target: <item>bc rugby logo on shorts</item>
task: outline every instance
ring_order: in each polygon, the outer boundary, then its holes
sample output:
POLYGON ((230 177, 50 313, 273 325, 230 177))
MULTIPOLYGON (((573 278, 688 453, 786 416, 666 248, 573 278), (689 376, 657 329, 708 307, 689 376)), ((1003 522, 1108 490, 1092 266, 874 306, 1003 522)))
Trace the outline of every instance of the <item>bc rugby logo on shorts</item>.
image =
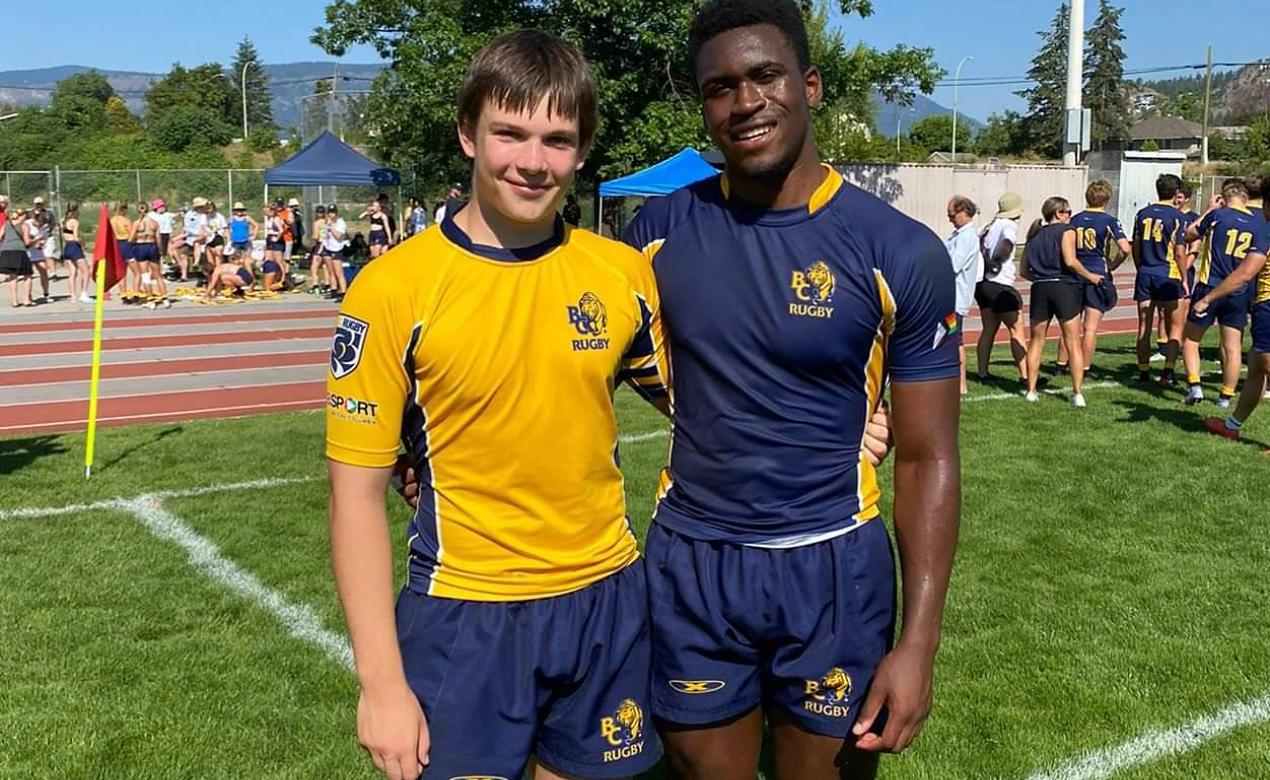
POLYGON ((643 739, 644 717, 642 710, 634 700, 629 698, 622 701, 612 716, 601 718, 600 725, 601 735, 613 749, 605 750, 603 756, 604 764, 636 756, 642 752, 644 745, 643 739))
POLYGON ((824 261, 816 261, 804 269, 792 271, 790 286, 797 301, 789 303, 788 312, 792 315, 826 319, 832 317, 834 309, 826 304, 831 304, 836 290, 836 277, 824 261))
POLYGON ((330 370, 334 379, 339 379, 352 373, 357 367, 361 358, 369 325, 365 322, 347 315, 341 315, 335 330, 330 359, 330 370))
POLYGON ((841 667, 833 667, 820 680, 806 680, 804 709, 811 713, 833 717, 846 717, 850 711, 849 702, 852 686, 851 676, 841 667))
POLYGON ((725 681, 717 680, 668 680, 669 686, 677 692, 685 694, 696 695, 713 693, 718 691, 725 687, 725 681))
POLYGON ((569 323, 582 338, 572 340, 572 349, 576 352, 608 349, 609 339, 605 337, 607 330, 607 311, 601 300, 594 293, 586 292, 580 298, 576 306, 567 306, 568 318, 569 323))

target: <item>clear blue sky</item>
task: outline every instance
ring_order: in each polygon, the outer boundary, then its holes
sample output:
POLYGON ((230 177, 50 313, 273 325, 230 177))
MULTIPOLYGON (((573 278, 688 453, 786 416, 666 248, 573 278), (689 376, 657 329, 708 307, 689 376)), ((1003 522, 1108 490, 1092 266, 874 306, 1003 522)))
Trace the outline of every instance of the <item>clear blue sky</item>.
MULTIPOLYGON (((325 4, 317 0, 278 3, 218 0, 207 3, 183 4, 171 14, 109 4, 74 3, 72 24, 65 24, 69 7, 63 3, 24 4, 19 24, 23 29, 48 31, 37 36, 9 37, 10 44, 0 48, 0 71, 77 63, 107 69, 165 72, 175 60, 188 65, 209 61, 231 62, 237 41, 249 34, 266 62, 330 59, 308 40, 312 28, 322 22, 325 4)), ((962 79, 1023 76, 1040 41, 1035 33, 1047 26, 1058 0, 977 0, 971 4, 954 0, 875 0, 876 14, 865 21, 853 16, 842 21, 848 41, 860 40, 886 49, 898 43, 934 47, 938 61, 951 73, 965 54, 975 58, 963 68, 962 79)), ((1262 1, 1223 5, 1224 13, 1208 15, 1190 4, 1118 0, 1124 11, 1126 69, 1204 62, 1206 44, 1213 43, 1215 60, 1244 62, 1265 56, 1265 10, 1253 11, 1262 1)), ((961 86, 958 105, 979 120, 1005 108, 1022 109, 1022 103, 1012 94, 1019 86, 961 86)), ((365 47, 349 52, 345 62, 376 62, 374 50, 365 47)), ((952 105, 952 87, 939 87, 932 98, 945 105, 952 105)), ((1086 21, 1091 24, 1097 12, 1096 0, 1086 0, 1086 21)))

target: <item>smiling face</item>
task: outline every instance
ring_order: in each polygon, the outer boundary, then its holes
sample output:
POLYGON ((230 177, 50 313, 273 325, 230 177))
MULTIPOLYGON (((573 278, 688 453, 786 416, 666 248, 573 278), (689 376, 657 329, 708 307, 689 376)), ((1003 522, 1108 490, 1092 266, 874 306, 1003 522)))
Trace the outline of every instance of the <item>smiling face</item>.
POLYGON ((810 107, 818 104, 822 93, 820 73, 814 68, 802 71, 794 48, 779 28, 763 24, 729 30, 710 39, 702 46, 695 62, 697 83, 701 94, 703 116, 707 131, 726 159, 729 174, 767 181, 778 180, 786 176, 807 148, 812 145, 810 107))
POLYGON ((548 99, 544 97, 532 111, 517 112, 500 107, 491 101, 486 104, 473 128, 460 126, 460 140, 464 151, 474 162, 474 198, 486 210, 491 210, 507 220, 523 225, 537 225, 553 221, 557 205, 569 187, 575 174, 585 163, 585 152, 580 145, 578 121, 548 111, 548 99))

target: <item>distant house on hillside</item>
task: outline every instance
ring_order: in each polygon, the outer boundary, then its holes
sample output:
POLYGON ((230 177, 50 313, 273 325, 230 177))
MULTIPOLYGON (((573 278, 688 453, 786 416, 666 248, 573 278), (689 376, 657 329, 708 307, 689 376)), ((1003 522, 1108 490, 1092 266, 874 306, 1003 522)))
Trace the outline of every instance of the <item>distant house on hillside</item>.
POLYGON ((1157 145, 1159 151, 1183 151, 1190 155, 1199 155, 1204 128, 1198 123, 1175 117, 1151 117, 1134 123, 1129 130, 1129 141, 1127 146, 1128 150, 1142 150, 1144 144, 1150 141, 1157 145))

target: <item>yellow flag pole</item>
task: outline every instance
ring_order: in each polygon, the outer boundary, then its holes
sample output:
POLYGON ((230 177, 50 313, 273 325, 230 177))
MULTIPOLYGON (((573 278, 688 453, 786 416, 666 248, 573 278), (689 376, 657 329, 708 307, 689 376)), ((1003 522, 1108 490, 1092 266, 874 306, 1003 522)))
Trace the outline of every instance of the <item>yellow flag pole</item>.
POLYGON ((96 293, 89 410, 86 453, 85 460, 85 479, 90 478, 94 457, 101 360, 101 347, 105 291, 106 259, 102 258, 97 264, 96 283, 96 293))

